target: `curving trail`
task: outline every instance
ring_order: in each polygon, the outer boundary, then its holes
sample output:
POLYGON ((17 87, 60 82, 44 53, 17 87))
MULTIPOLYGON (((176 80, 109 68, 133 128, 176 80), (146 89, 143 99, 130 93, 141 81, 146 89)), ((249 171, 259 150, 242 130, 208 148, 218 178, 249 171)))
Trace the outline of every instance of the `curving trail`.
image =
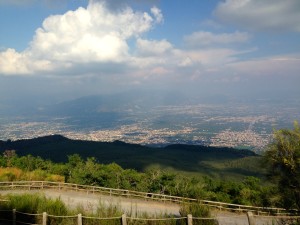
POLYGON ((111 204, 120 206, 121 210, 128 215, 137 215, 140 213, 147 213, 151 215, 160 215, 164 213, 168 214, 179 215, 179 210, 180 206, 174 203, 167 202, 167 203, 158 202, 149 200, 149 201, 145 200, 128 198, 124 197, 111 196, 95 194, 87 194, 82 192, 70 191, 46 190, 18 190, 0 191, 0 194, 4 195, 11 193, 15 194, 26 193, 44 193, 46 197, 53 198, 60 198, 69 208, 74 208, 80 205, 86 210, 91 211, 95 211, 100 202, 107 206, 111 204))
MULTIPOLYGON (((89 194, 81 192, 70 191, 46 190, 18 190, 0 191, 1 195, 11 194, 30 193, 44 193, 46 197, 53 198, 60 198, 69 208, 74 208, 80 205, 86 210, 91 211, 95 211, 100 203, 104 205, 111 205, 109 204, 117 205, 121 208, 124 213, 129 216, 138 217, 144 213, 155 216, 163 216, 163 214, 171 214, 176 216, 180 216, 179 209, 180 209, 180 205, 174 203, 166 202, 166 203, 149 200, 135 199, 123 197, 109 196, 97 194, 89 194)), ((248 220, 246 214, 240 214, 221 211, 213 210, 212 214, 218 221, 220 225, 249 225, 248 220)), ((255 225, 274 225, 279 224, 276 220, 269 218, 255 217, 255 225)))

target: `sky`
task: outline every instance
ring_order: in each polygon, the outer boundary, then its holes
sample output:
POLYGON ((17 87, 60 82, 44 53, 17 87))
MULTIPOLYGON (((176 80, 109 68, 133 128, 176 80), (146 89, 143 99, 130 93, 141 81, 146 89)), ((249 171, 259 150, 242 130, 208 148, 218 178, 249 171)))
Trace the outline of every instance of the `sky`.
POLYGON ((170 90, 204 96, 218 95, 238 97, 243 96, 250 96, 254 98, 263 98, 267 96, 287 96, 300 97, 300 0, 294 0, 140 0, 0 0, 0 109, 3 102, 13 102, 37 100, 52 103, 89 95, 113 93, 131 90, 170 90))

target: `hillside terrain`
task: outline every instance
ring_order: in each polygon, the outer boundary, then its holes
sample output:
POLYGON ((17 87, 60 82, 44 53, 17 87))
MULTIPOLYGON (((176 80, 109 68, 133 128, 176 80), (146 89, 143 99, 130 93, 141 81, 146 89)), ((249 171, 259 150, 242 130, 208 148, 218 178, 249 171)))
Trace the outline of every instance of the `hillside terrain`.
POLYGON ((230 178, 237 179, 246 176, 255 176, 262 177, 263 173, 258 165, 260 156, 249 150, 240 150, 232 148, 221 148, 196 145, 187 145, 179 144, 156 148, 134 144, 130 144, 119 141, 109 142, 84 141, 80 140, 72 140, 59 135, 52 135, 43 137, 13 141, 0 141, 0 151, 3 152, 6 150, 15 150, 18 156, 22 156, 30 154, 34 156, 38 156, 56 162, 66 162, 69 155, 78 154, 84 158, 91 157, 95 157, 99 163, 107 164, 114 162, 125 168, 135 169, 139 171, 144 171, 150 168, 158 168, 173 171, 178 171, 193 174, 199 174, 217 178, 230 178))

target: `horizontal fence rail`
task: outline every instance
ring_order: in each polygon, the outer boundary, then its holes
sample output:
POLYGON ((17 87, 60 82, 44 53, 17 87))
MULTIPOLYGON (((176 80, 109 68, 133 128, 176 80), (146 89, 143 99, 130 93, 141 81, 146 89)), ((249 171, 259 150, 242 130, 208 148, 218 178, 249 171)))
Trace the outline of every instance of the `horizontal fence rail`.
MULTIPOLYGON (((85 216, 80 213, 76 215, 72 215, 60 216, 52 215, 45 212, 37 214, 28 213, 20 212, 15 209, 10 210, 0 210, 0 213, 5 212, 9 216, 5 218, 0 217, 0 225, 2 221, 6 224, 12 224, 43 225, 47 225, 50 220, 52 221, 51 224, 60 224, 62 220, 72 220, 71 224, 78 225, 82 225, 91 222, 96 225, 97 224, 101 225, 103 220, 110 221, 119 221, 117 224, 121 225, 136 224, 135 222, 138 222, 138 224, 143 225, 143 224, 147 225, 151 222, 167 222, 166 225, 174 223, 167 223, 169 222, 181 220, 187 222, 183 223, 187 225, 200 224, 196 221, 210 221, 215 222, 212 224, 224 224, 220 222, 229 218, 232 219, 232 216, 215 218, 217 217, 195 217, 191 214, 189 214, 185 217, 151 218, 146 218, 128 217, 125 213, 119 216, 106 218, 85 216), (30 221, 34 221, 39 223, 27 223, 30 221), (27 216, 27 220, 25 217, 23 216, 27 216), (83 223, 84 220, 87 223, 83 223), (32 219, 28 219, 30 217, 32 219)), ((283 224, 276 222, 278 220, 294 222, 295 223, 300 220, 300 216, 258 216, 261 218, 262 217, 269 219, 268 225, 271 220, 271 224, 283 224)), ((252 212, 247 212, 247 221, 249 225, 256 225, 255 219, 258 217, 253 215, 252 212)))
POLYGON ((128 190, 102 187, 76 184, 60 182, 40 181, 15 181, 13 182, 0 182, 0 190, 13 190, 18 189, 35 190, 52 189, 62 191, 69 191, 84 192, 88 194, 98 194, 114 196, 118 196, 134 198, 141 198, 147 200, 152 200, 156 201, 178 203, 176 204, 185 203, 199 203, 214 208, 221 210, 226 210, 240 212, 252 212, 258 215, 290 215, 295 214, 299 216, 300 212, 295 210, 287 210, 282 208, 266 207, 262 207, 243 205, 220 202, 205 200, 201 200, 190 198, 181 197, 161 194, 141 192, 128 190))

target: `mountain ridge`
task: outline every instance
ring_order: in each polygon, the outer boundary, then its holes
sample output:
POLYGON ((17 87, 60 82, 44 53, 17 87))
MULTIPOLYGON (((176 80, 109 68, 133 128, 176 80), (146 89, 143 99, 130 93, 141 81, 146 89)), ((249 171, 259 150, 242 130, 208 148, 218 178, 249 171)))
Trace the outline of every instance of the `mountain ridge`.
POLYGON ((175 171, 221 177, 233 177, 256 176, 262 177, 262 172, 256 165, 260 158, 260 156, 250 150, 242 150, 231 148, 212 147, 206 146, 196 145, 174 144, 163 147, 152 147, 122 142, 123 141, 106 142, 77 140, 73 140, 61 135, 52 135, 28 139, 12 141, 0 141, 0 151, 3 155, 4 150, 15 150, 17 155, 22 156, 29 155, 38 156, 56 162, 68 162, 68 155, 78 154, 83 158, 94 157, 98 162, 103 164, 116 163, 124 168, 142 171, 155 167, 175 171))

